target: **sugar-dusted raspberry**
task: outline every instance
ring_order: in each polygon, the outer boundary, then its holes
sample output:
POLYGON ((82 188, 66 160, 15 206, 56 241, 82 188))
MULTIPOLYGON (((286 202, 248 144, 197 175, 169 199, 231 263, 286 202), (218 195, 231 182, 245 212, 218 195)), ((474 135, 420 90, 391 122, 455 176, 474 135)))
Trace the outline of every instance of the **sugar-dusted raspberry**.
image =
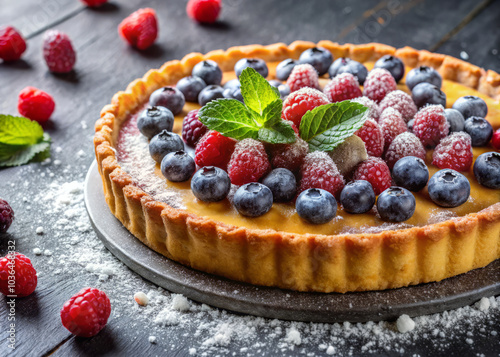
POLYGON ((396 90, 387 94, 383 100, 380 103, 379 107, 381 112, 390 107, 400 112, 402 116, 406 123, 414 117, 417 112, 417 108, 413 100, 409 94, 400 90, 396 90))
POLYGON ((357 98, 363 96, 357 80, 351 73, 343 73, 338 75, 328 82, 324 89, 324 92, 330 102, 338 102, 351 99, 357 98))
POLYGON ((299 128, 302 117, 306 112, 324 104, 328 104, 329 102, 326 96, 320 90, 307 87, 298 90, 290 94, 283 103, 282 118, 284 120, 288 120, 294 123, 297 128, 299 128))
POLYGON ((14 28, 10 26, 2 26, 0 29, 0 59, 3 59, 5 61, 11 61, 18 60, 25 51, 26 49, 26 43, 24 39, 20 33, 14 28))
POLYGON ((14 219, 14 212, 8 202, 0 198, 0 234, 3 233, 7 232, 7 231, 11 225, 14 219))
POLYGON ((145 9, 140 9, 134 12, 126 18, 119 24, 118 31, 121 36, 131 45, 140 50, 144 50, 151 46, 156 40, 158 33, 157 19, 155 10, 150 8, 143 8, 145 9))
POLYGON ((199 120, 198 113, 199 109, 195 109, 190 111, 183 120, 182 133, 182 137, 185 143, 195 148, 197 142, 201 139, 200 138, 207 132, 207 127, 199 120))
POLYGON ((228 165, 228 173, 232 184, 237 185, 242 185, 253 182, 258 182, 265 174, 271 170, 271 167, 264 145, 260 142, 256 140, 248 138, 237 143, 228 165))
POLYGON ((355 133, 358 137, 362 139, 365 144, 366 150, 368 155, 372 156, 381 157, 384 151, 384 136, 381 129, 377 123, 372 119, 367 119, 364 124, 362 128, 358 129, 355 133))
POLYGON ((464 132, 455 132, 450 135, 442 139, 433 152, 433 159, 432 164, 442 169, 449 168, 458 171, 468 171, 472 165, 473 159, 472 143, 470 135, 464 132))
POLYGON ((0 291, 2 294, 16 297, 24 297, 30 295, 36 289, 37 283, 37 277, 36 272, 29 258, 20 253, 13 252, 12 255, 8 255, 0 259, 0 291), (9 283, 12 269, 15 273, 14 274, 15 282, 13 288, 9 283))
POLYGON ((55 103, 52 97, 47 93, 39 89, 32 87, 26 87, 19 93, 18 104, 18 110, 20 114, 32 120, 34 120, 40 123, 47 122, 55 109, 55 103))
POLYGON ((389 168, 385 162, 380 158, 374 157, 370 157, 358 165, 354 171, 353 180, 365 180, 369 182, 372 186, 376 195, 378 195, 385 190, 390 187, 392 182, 391 175, 389 168))
POLYGON ((312 65, 308 64, 299 64, 294 67, 290 75, 287 80, 287 83, 289 87, 291 92, 293 92, 305 87, 310 87, 315 89, 319 89, 319 85, 318 74, 312 65))
POLYGON ((189 0, 186 9, 188 16, 192 19, 198 22, 210 24, 215 22, 217 19, 221 10, 222 5, 221 0, 189 0))
POLYGON ((63 306, 60 312, 61 320, 64 327, 70 331, 73 335, 84 337, 91 337, 96 335, 99 331, 103 329, 107 322, 111 312, 111 307, 110 300, 104 292, 94 288, 86 288, 81 290, 75 295, 70 298, 63 306))
POLYGON ((345 184, 343 176, 341 175, 333 161, 327 153, 321 151, 317 151, 307 155, 304 160, 301 170, 301 179, 298 193, 306 190, 310 188, 319 188, 329 192, 338 198, 345 184))
POLYGON ((370 118, 377 122, 379 121, 380 114, 381 112, 377 103, 367 97, 363 96, 361 97, 355 98, 350 101, 355 102, 356 102, 363 105, 367 107, 368 114, 368 118, 370 118))
POLYGON ((64 33, 57 30, 47 30, 43 37, 43 55, 46 63, 50 71, 56 73, 66 73, 72 70, 76 61, 76 55, 71 42, 67 34, 64 33))
POLYGON ((390 72, 385 69, 381 68, 375 68, 369 72, 364 84, 364 95, 378 103, 380 103, 388 93, 397 89, 396 81, 395 81, 390 72))
POLYGON ((414 120, 413 129, 414 134, 419 138, 424 146, 428 148, 433 148, 439 143, 441 139, 447 136, 449 131, 449 124, 444 114, 444 108, 440 105, 429 105, 419 110, 415 116, 414 120))
POLYGON ((297 139, 295 143, 291 144, 275 144, 269 146, 269 150, 271 162, 273 168, 285 168, 293 172, 298 172, 302 164, 305 157, 308 153, 308 144, 302 139, 297 135, 297 139))
POLYGON ((81 0, 83 3, 89 7, 99 7, 108 2, 108 0, 81 0))
POLYGON ((492 137, 491 142, 492 145, 495 150, 500 151, 500 129, 497 129, 494 133, 492 137))
POLYGON ((426 155, 425 149, 419 139, 413 134, 409 132, 405 132, 398 135, 392 142, 388 148, 385 154, 385 160, 389 168, 392 169, 397 161, 402 158, 408 156, 414 156, 424 160, 426 155))
POLYGON ((226 137, 215 131, 208 131, 199 141, 196 147, 195 154, 195 162, 199 167, 210 166, 215 166, 220 168, 226 170, 236 144, 236 140, 226 137))
POLYGON ((408 131, 407 125, 403 119, 401 114, 396 110, 390 107, 383 111, 380 117, 379 122, 382 132, 384 136, 384 150, 388 150, 387 149, 394 139, 395 137, 404 132, 408 131))

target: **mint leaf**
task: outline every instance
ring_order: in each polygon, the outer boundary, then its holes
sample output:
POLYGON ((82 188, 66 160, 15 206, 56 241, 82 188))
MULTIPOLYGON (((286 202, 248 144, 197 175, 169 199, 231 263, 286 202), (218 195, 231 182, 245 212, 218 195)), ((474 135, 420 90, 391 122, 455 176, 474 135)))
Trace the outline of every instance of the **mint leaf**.
POLYGON ((38 161, 44 160, 45 158, 50 157, 50 148, 51 140, 49 134, 43 134, 42 141, 36 144, 25 147, 17 151, 5 159, 2 154, 0 157, 0 167, 13 166, 17 166, 25 164, 29 162, 34 159, 38 161))
POLYGON ((279 91, 272 87, 266 79, 255 70, 253 68, 247 67, 242 72, 239 78, 241 86, 241 92, 246 106, 262 116, 266 107, 277 99, 280 99, 279 91))
POLYGON ((35 144, 42 140, 43 134, 43 128, 36 122, 23 117, 15 117, 8 115, 0 115, 0 143, 9 145, 24 146, 35 144))
POLYGON ((290 144, 296 141, 295 133, 291 125, 284 121, 280 120, 281 121, 271 127, 267 128, 263 128, 258 131, 258 139, 272 144, 290 144))
POLYGON ((271 127, 281 122, 281 116, 283 105, 282 100, 280 99, 276 99, 267 106, 264 110, 262 114, 262 116, 264 119, 264 126, 267 127, 271 127))

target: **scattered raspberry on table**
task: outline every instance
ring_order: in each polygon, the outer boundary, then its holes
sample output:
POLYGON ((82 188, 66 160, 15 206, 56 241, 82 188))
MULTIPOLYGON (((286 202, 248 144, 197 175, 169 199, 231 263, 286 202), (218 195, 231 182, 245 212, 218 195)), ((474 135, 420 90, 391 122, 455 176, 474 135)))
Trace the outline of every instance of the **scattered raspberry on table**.
POLYGON ((210 24, 216 21, 220 13, 222 5, 221 0, 190 0, 187 5, 186 10, 189 17, 197 22, 210 24))
POLYGON ((67 34, 57 30, 49 30, 44 34, 43 43, 43 56, 50 71, 56 73, 69 73, 73 68, 76 61, 76 55, 71 42, 67 34))
POLYGON ((0 233, 4 233, 8 230, 12 223, 14 219, 14 212, 8 202, 2 199, 0 199, 0 233))
POLYGON ((140 9, 134 12, 126 18, 119 24, 118 31, 121 36, 131 45, 140 50, 144 50, 150 47, 156 40, 158 33, 158 29, 157 18, 155 10, 151 8, 143 8, 145 9, 140 9))
POLYGON ((2 26, 0 29, 0 58, 6 61, 12 61, 20 59, 21 55, 25 52, 27 46, 25 41, 21 34, 14 28, 10 26, 2 26))
POLYGON ((11 260, 9 255, 0 259, 0 292, 6 296, 25 297, 33 293, 37 285, 37 274, 29 258, 20 253, 14 252, 15 256, 14 261, 14 266, 11 265, 11 260), (9 283, 10 270, 13 268, 15 272, 15 279, 14 290, 9 283))
POLYGON ((49 120, 55 108, 55 103, 52 97, 48 93, 36 88, 28 86, 20 92, 18 102, 18 110, 20 114, 32 120, 43 123, 49 120))
POLYGON ((89 7, 99 7, 108 2, 108 0, 81 0, 82 2, 83 3, 89 7))

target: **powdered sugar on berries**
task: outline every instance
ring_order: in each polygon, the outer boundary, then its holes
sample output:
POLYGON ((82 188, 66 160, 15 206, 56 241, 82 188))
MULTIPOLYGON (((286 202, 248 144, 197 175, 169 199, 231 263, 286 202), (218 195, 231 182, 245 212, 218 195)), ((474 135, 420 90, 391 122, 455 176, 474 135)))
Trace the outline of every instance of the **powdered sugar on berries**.
POLYGON ((426 153, 425 149, 419 139, 413 134, 409 132, 405 132, 398 135, 392 142, 387 150, 385 154, 385 160, 388 166, 388 167, 392 169, 396 162, 400 159, 407 156, 414 156, 419 158, 425 160, 426 153))
POLYGON ((400 112, 402 116, 406 123, 414 117, 417 112, 417 108, 413 100, 409 94, 400 90, 396 90, 387 94, 381 102, 379 106, 381 112, 390 107, 400 112))

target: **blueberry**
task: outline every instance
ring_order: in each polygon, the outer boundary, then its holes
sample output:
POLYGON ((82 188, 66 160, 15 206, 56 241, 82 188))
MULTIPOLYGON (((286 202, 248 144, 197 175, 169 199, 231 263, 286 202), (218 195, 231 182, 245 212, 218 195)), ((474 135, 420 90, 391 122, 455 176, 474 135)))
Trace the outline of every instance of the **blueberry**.
POLYGON ((334 78, 338 73, 338 70, 342 67, 347 66, 348 63, 352 61, 350 58, 342 57, 338 58, 330 65, 328 72, 330 78, 334 78))
POLYGON ((394 78, 396 82, 399 82, 403 77, 405 73, 405 68, 404 64, 401 59, 391 55, 385 55, 377 60, 373 68, 383 68, 389 71, 394 78))
POLYGON ((216 62, 212 60, 206 60, 201 62, 200 62, 194 66, 192 72, 192 76, 196 76, 201 78, 207 85, 220 85, 222 78, 222 71, 216 62))
POLYGON ((383 220, 391 222, 402 222, 407 220, 412 217, 416 207, 416 200, 412 193, 405 188, 393 186, 387 189, 380 194, 377 200, 377 210, 383 220))
POLYGON ((428 104, 437 104, 442 105, 444 108, 446 104, 446 94, 442 91, 436 86, 426 82, 422 82, 414 87, 412 91, 412 98, 417 106, 419 108, 420 108, 428 104))
POLYGON ((465 121, 463 116, 458 110, 447 108, 449 109, 445 109, 444 113, 450 127, 449 129, 450 133, 455 132, 464 131, 464 127, 465 121))
POLYGON ((191 189, 195 197, 200 200, 206 202, 215 202, 220 201, 227 197, 231 187, 230 179, 227 173, 223 170, 217 167, 211 166, 206 166, 197 171, 194 175, 191 181, 191 189))
POLYGON ((185 98, 182 92, 178 89, 170 86, 166 86, 155 91, 150 95, 149 102, 151 106, 161 106, 165 107, 171 111, 175 115, 179 114, 182 110, 184 106, 185 102, 185 98))
POLYGON ((240 81, 237 79, 232 79, 225 83, 223 86, 224 89, 231 88, 240 88, 241 86, 240 81))
POLYGON ((193 76, 185 77, 178 81, 176 86, 184 95, 186 101, 191 102, 197 102, 198 96, 202 89, 208 85, 199 77, 193 76))
POLYGON ((278 88, 282 83, 280 81, 276 80, 268 80, 268 83, 272 86, 276 88, 278 88))
POLYGON ((468 133, 471 136, 472 146, 476 147, 481 146, 486 146, 492 138, 493 134, 493 128, 491 124, 485 119, 481 117, 473 116, 465 120, 464 131, 468 133))
POLYGON ((173 126, 174 122, 174 116, 172 112, 168 109, 164 107, 160 106, 154 106, 146 109, 141 113, 139 117, 137 122, 137 126, 140 132, 149 139, 150 139, 159 133, 163 130, 172 131, 173 126))
POLYGON ((300 55, 299 60, 299 64, 309 64, 313 66, 316 70, 320 76, 328 72, 328 70, 333 61, 333 57, 330 51, 324 48, 320 47, 315 47, 306 50, 300 55))
POLYGON ((233 199, 233 204, 240 214, 250 217, 257 217, 266 213, 271 209, 273 202, 273 195, 270 189, 266 186, 260 183, 255 182, 246 184, 240 187, 236 192, 233 199))
POLYGON ((426 185, 429 179, 429 171, 425 163, 422 159, 412 156, 408 156, 402 158, 397 161, 393 168, 392 177, 396 185, 407 189, 411 191, 417 192, 423 189, 426 185))
POLYGON ((223 92, 224 90, 221 86, 217 85, 209 85, 203 89, 199 94, 198 99, 198 103, 202 106, 206 105, 209 102, 216 99, 223 98, 224 98, 223 92))
POLYGON ((289 95, 291 91, 289 86, 286 84, 282 84, 278 86, 278 89, 280 93, 280 96, 283 100, 284 99, 289 95))
POLYGON ((467 119, 472 116, 482 117, 482 118, 486 117, 488 112, 488 108, 486 102, 482 99, 476 96, 468 95, 470 96, 466 96, 458 98, 453 105, 452 108, 458 110, 462 114, 465 119, 467 119))
POLYGON ((476 160, 473 167, 474 174, 478 182, 482 185, 489 188, 496 189, 500 189, 500 153, 494 152, 488 152, 480 155, 476 160))
POLYGON ((276 77, 277 79, 282 81, 286 81, 290 75, 293 69, 297 64, 295 60, 291 59, 286 59, 278 64, 276 68, 276 77))
POLYGON ((350 73, 357 78, 360 85, 363 85, 368 73, 367 68, 362 64, 349 58, 341 57, 343 58, 339 58, 333 62, 328 71, 330 78, 334 78, 336 75, 344 73, 350 73))
POLYGON ((151 156, 156 162, 161 163, 163 158, 169 153, 181 150, 184 150, 184 143, 180 136, 167 130, 163 130, 152 138, 149 144, 149 151, 151 156))
POLYGON ((426 66, 420 66, 409 71, 406 77, 406 84, 410 91, 414 88, 417 84, 425 82, 434 85, 439 88, 441 88, 442 82, 442 78, 440 74, 433 68, 426 66))
POLYGON ((432 201, 438 205, 445 207, 456 207, 461 205, 468 200, 470 193, 470 183, 464 175, 452 169, 443 169, 434 174, 429 181, 428 186, 428 192, 432 201))
POLYGON ((276 168, 269 173, 261 182, 270 189, 273 195, 274 202, 288 202, 292 200, 295 196, 297 189, 297 184, 296 179, 294 175, 290 170, 283 168, 276 168))
POLYGON ((412 120, 409 120, 407 124, 408 130, 409 132, 413 132, 414 120, 415 119, 410 119, 412 120))
POLYGON ((323 224, 329 222, 335 217, 337 210, 337 202, 332 194, 322 189, 311 188, 302 192, 298 197, 296 201, 296 210, 298 215, 307 222, 314 224, 323 224))
POLYGON ((375 204, 376 198, 372 185, 368 181, 364 180, 357 180, 351 182, 344 187, 341 193, 340 197, 340 201, 345 211, 349 213, 358 214, 367 212, 372 209, 373 205, 375 204))
POLYGON ((161 171, 164 177, 168 180, 174 182, 183 182, 189 180, 196 170, 196 166, 193 158, 184 151, 169 152, 161 161, 161 171))
POLYGON ((234 70, 238 78, 241 74, 244 69, 248 67, 250 67, 254 69, 265 78, 268 76, 268 68, 266 63, 264 60, 256 58, 243 58, 245 59, 240 59, 235 65, 234 70))
POLYGON ((223 90, 223 97, 226 98, 230 99, 234 99, 238 100, 243 103, 244 101, 240 88, 227 88, 223 90))

